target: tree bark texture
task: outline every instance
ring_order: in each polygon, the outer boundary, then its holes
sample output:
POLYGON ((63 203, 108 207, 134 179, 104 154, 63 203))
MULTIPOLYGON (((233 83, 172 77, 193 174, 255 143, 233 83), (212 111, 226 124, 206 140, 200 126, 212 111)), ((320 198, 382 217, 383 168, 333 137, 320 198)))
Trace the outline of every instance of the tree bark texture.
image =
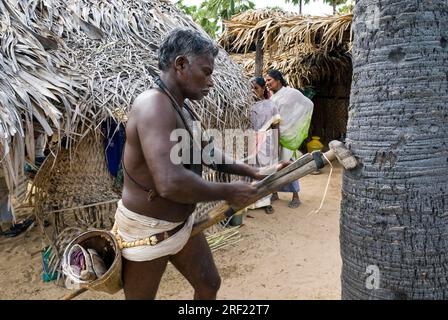
POLYGON ((357 0, 354 13, 353 75, 347 132, 347 144, 360 163, 357 169, 345 172, 343 178, 340 229, 341 254, 343 262, 341 278, 342 286, 342 299, 448 299, 448 75, 448 0, 357 0))
POLYGON ((259 32, 256 43, 256 48, 255 67, 255 75, 256 77, 261 76, 263 76, 263 58, 264 54, 263 49, 263 43, 262 36, 259 32))

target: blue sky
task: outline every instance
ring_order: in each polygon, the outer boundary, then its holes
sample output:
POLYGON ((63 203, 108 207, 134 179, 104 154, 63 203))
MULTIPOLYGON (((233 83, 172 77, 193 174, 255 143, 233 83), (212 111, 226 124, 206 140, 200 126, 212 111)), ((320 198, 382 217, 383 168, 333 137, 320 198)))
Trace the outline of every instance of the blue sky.
MULTIPOLYGON (((318 15, 323 15, 332 14, 332 7, 328 5, 323 3, 323 0, 310 1, 312 2, 310 4, 304 5, 303 10, 303 14, 318 15)), ((287 4, 282 0, 251 0, 256 4, 256 8, 263 8, 267 6, 278 6, 282 8, 287 11, 299 12, 299 7, 291 4, 287 4)), ((200 4, 203 0, 183 0, 184 4, 191 5, 196 5, 200 4)))

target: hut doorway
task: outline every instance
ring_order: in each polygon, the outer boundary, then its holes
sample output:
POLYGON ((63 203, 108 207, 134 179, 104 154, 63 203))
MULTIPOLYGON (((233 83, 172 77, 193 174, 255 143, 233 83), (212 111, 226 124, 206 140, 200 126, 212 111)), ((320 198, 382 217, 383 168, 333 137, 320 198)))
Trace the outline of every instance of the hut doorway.
POLYGON ((313 83, 313 88, 315 92, 315 95, 312 99, 314 105, 314 109, 309 134, 309 138, 306 140, 310 140, 312 136, 319 136, 322 143, 323 143, 326 147, 331 140, 339 140, 343 141, 345 139, 347 130, 348 112, 351 84, 351 71, 350 76, 342 82, 331 81, 319 82, 313 83))

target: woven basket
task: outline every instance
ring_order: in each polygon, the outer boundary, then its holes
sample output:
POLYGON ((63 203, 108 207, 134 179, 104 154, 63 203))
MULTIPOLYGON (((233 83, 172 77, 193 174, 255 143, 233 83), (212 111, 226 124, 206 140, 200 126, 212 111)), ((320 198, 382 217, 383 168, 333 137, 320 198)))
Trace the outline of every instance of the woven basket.
POLYGON ((67 150, 60 150, 57 156, 50 155, 39 170, 34 182, 35 211, 40 220, 47 219, 53 223, 52 233, 48 234, 49 238, 53 240, 67 227, 79 227, 86 230, 90 228, 101 229, 110 229, 113 224, 113 214, 116 209, 116 203, 120 197, 113 189, 114 181, 108 170, 104 152, 104 147, 102 137, 91 134, 83 139, 71 153, 67 150))
POLYGON ((69 257, 65 256, 76 243, 87 249, 90 248, 96 250, 105 263, 108 269, 106 273, 98 279, 90 283, 81 285, 82 287, 91 290, 114 294, 123 288, 122 281, 122 266, 121 253, 116 240, 112 233, 104 230, 91 230, 83 233, 76 237, 67 247, 64 254, 64 261, 69 257))

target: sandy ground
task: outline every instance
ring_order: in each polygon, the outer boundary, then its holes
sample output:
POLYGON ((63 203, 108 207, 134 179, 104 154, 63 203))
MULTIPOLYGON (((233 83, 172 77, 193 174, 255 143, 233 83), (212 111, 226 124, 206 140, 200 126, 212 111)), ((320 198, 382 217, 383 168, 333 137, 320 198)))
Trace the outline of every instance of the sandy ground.
MULTIPOLYGON (((311 213, 320 205, 330 169, 325 167, 319 175, 309 175, 301 180, 301 206, 295 210, 287 207, 290 195, 280 193, 280 200, 274 203, 275 213, 269 216, 261 210, 251 210, 243 216, 243 226, 239 229, 243 239, 233 246, 216 251, 214 257, 222 278, 222 283, 218 299, 340 299, 340 278, 341 260, 339 250, 339 212, 341 177, 341 167, 335 167, 332 176, 327 196, 322 209, 317 213, 311 213)), ((42 241, 37 227, 13 239, 0 237, 0 299, 59 299, 70 291, 53 283, 44 283, 41 278, 42 266, 40 250, 42 241)), ((169 265, 161 283, 157 299, 192 299, 193 289, 175 268, 169 265)), ((112 296, 104 293, 87 292, 76 299, 125 299, 122 291, 112 296)))

